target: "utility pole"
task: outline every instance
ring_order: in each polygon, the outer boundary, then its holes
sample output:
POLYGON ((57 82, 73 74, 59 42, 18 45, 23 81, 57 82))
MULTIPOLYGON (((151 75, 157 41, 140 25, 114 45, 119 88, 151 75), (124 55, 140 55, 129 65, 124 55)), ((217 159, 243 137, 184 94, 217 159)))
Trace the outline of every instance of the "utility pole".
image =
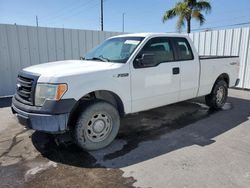
POLYGON ((103 31, 103 0, 101 0, 101 31, 103 31))
POLYGON ((38 28, 38 16, 36 16, 36 25, 38 28))
POLYGON ((122 16, 122 32, 124 32, 125 28, 125 13, 123 13, 122 16))

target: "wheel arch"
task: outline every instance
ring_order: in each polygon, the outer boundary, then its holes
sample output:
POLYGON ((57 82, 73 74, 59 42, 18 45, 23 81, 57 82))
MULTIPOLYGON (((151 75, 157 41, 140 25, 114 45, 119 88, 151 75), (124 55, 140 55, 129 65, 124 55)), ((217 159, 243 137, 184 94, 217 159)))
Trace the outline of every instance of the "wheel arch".
POLYGON ((229 87, 230 80, 229 75, 226 73, 222 73, 222 74, 218 76, 214 84, 215 86, 215 83, 219 81, 220 80, 224 80, 227 84, 229 87))
POLYGON ((228 87, 230 82, 229 75, 227 73, 223 73, 219 75, 214 82, 213 87, 211 89, 210 94, 212 92, 215 86, 218 81, 223 80, 227 83, 227 85, 228 87))
POLYGON ((124 104, 122 100, 119 96, 119 95, 113 92, 114 91, 104 90, 98 90, 90 92, 89 92, 81 97, 74 106, 70 113, 68 123, 68 128, 71 129, 75 124, 79 114, 82 110, 92 102, 95 100, 101 100, 110 103, 116 107, 119 113, 120 117, 123 117, 125 114, 125 109, 124 104))

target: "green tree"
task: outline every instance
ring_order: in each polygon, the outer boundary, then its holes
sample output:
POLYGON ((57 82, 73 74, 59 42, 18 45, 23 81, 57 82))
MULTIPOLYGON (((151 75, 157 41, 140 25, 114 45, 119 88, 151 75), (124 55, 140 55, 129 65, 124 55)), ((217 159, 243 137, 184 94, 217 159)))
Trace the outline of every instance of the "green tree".
POLYGON ((185 24, 185 20, 186 21, 187 27, 187 33, 190 33, 191 31, 191 19, 193 18, 201 23, 199 24, 201 25, 205 22, 205 18, 202 12, 209 13, 211 10, 211 3, 205 0, 184 0, 177 3, 176 3, 175 7, 169 10, 167 10, 163 16, 163 23, 170 19, 175 18, 173 17, 178 17, 177 23, 176 26, 178 31, 180 32, 182 28, 185 24))

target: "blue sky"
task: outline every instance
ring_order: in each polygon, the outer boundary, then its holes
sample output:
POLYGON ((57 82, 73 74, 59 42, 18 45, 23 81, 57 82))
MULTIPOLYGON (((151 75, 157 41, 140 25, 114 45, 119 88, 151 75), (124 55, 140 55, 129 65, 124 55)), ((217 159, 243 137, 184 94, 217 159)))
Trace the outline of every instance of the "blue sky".
MULTIPOLYGON (((0 0, 0 23, 4 23, 24 25, 35 25, 35 15, 39 16, 39 26, 58 27, 100 30, 100 0, 17 0, 0 0)), ((172 32, 176 31, 175 26, 175 19, 163 24, 161 20, 164 11, 174 6, 177 1, 173 0, 104 0, 104 30, 109 31, 122 31, 122 13, 125 12, 125 32, 172 32)), ((250 21, 250 0, 239 0, 235 1, 231 0, 210 0, 212 7, 212 13, 206 16, 206 23, 201 27, 194 20, 192 24, 192 29, 211 28, 215 28, 250 21)))

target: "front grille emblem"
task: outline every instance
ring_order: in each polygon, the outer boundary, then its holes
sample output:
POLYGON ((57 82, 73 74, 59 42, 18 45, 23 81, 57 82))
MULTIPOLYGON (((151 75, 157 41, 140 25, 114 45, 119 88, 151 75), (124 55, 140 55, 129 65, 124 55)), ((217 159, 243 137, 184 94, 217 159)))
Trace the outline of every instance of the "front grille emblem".
POLYGON ((20 90, 21 88, 21 84, 19 83, 16 84, 17 90, 20 90))

